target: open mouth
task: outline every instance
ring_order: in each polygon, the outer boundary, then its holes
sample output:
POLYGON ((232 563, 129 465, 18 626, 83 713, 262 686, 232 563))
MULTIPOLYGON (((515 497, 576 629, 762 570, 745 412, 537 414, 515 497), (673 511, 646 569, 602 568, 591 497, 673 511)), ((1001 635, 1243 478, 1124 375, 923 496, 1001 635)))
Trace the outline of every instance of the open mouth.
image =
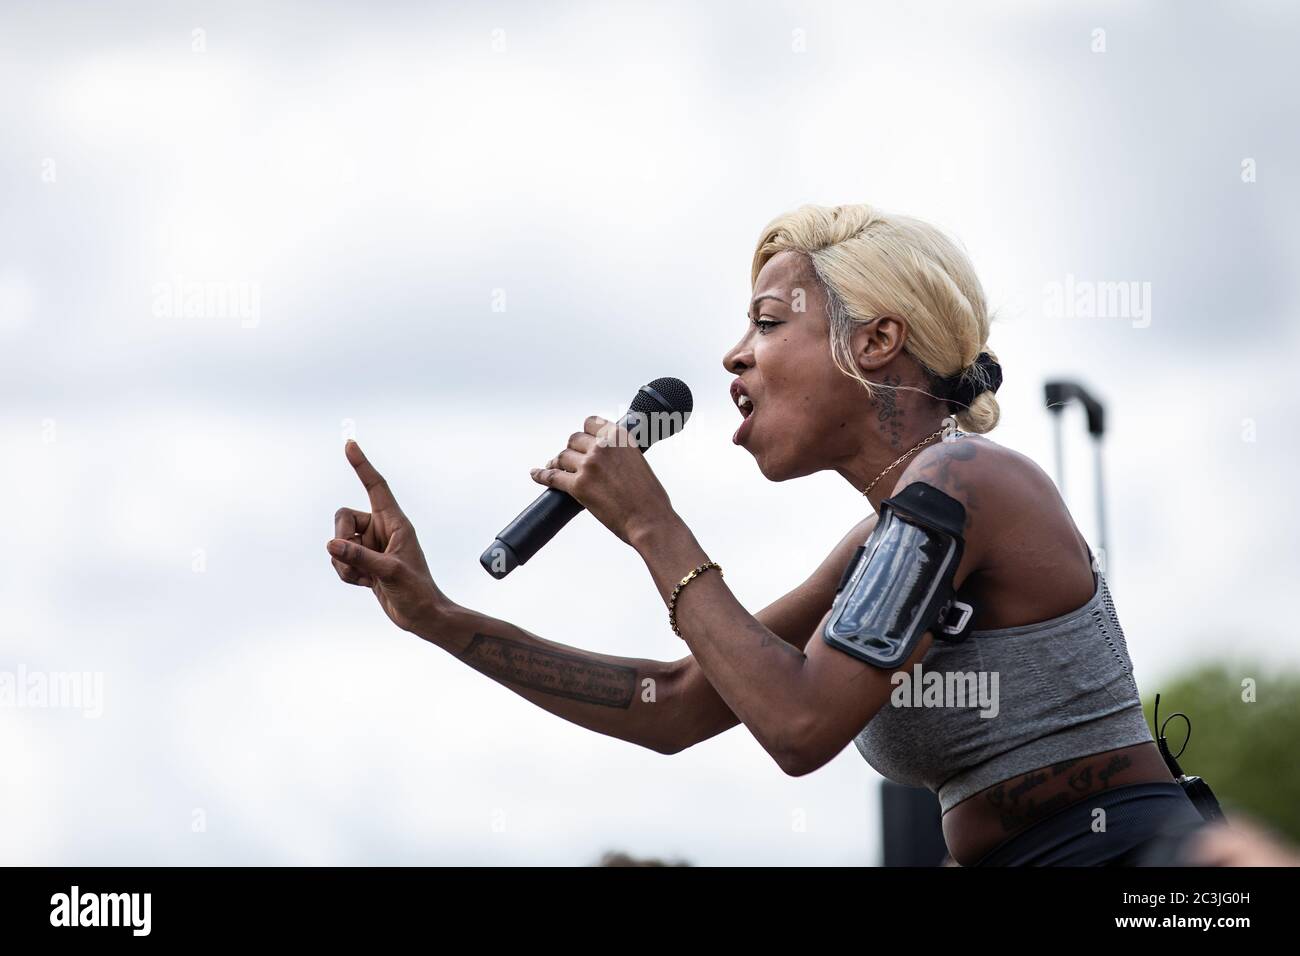
POLYGON ((755 411, 755 404, 743 386, 736 380, 732 386, 731 392, 733 400, 744 419, 733 436, 733 443, 739 445, 743 443, 752 427, 752 417, 755 411))

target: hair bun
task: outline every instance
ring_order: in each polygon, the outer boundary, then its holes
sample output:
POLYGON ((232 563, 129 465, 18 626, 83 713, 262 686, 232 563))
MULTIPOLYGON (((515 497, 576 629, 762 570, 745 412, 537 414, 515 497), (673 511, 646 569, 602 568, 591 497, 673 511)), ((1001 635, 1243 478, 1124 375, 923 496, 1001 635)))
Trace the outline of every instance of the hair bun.
POLYGON ((1003 378, 1001 366, 987 351, 981 351, 977 357, 974 364, 944 379, 948 386, 947 401, 963 408, 968 408, 977 395, 987 391, 996 393, 1002 383, 1003 378))

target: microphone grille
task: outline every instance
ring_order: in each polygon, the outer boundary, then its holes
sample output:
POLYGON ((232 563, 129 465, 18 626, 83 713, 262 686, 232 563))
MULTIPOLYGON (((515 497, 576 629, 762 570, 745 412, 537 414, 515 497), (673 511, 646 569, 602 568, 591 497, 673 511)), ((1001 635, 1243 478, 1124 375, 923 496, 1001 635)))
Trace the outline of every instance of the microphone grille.
POLYGON ((631 412, 657 412, 662 411, 679 413, 685 417, 693 411, 693 396, 688 386, 679 379, 671 377, 663 377, 654 380, 639 390, 630 407, 631 412))

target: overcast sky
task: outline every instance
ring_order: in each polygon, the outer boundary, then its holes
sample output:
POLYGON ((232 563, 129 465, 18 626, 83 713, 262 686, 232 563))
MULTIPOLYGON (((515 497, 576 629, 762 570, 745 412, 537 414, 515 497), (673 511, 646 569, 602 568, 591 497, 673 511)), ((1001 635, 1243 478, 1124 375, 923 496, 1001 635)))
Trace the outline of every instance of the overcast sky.
MULTIPOLYGON (((937 222, 968 248, 998 318, 990 342, 1004 364, 1003 421, 990 437, 1054 467, 1043 381, 1074 377, 1106 400, 1110 581, 1144 693, 1199 658, 1295 665, 1300 654, 1280 621, 1299 568, 1288 421, 1294 424, 1300 143, 1294 64, 1300 21, 1285 3, 409 4, 120 3, 106 6, 48 2, 0 11, 0 483, 9 537, 0 584, 0 669, 102 674, 102 717, 67 709, 0 709, 0 861, 12 863, 591 863, 607 848, 714 863, 866 863, 878 857, 877 777, 851 747, 815 775, 786 778, 743 728, 668 758, 567 725, 389 624, 368 592, 339 584, 324 552, 335 508, 365 504, 341 446, 354 432, 415 523, 438 582, 456 600, 555 640, 612 653, 670 659, 682 653, 640 559, 587 515, 503 583, 478 568, 478 553, 536 491, 526 472, 555 453, 587 414, 616 415, 645 380, 675 374, 695 390, 691 427, 649 454, 676 507, 752 611, 799 582, 865 513, 862 496, 832 474, 772 485, 729 439, 736 420, 720 358, 743 331, 753 241, 772 216, 803 203, 869 202, 937 222), (1141 295, 1123 316, 1054 308, 1054 291, 1122 281, 1141 295), (227 300, 190 315, 183 294, 195 285, 227 300)), ((1098 545, 1090 447, 1075 409, 1066 414, 1067 497, 1080 528, 1098 545)))

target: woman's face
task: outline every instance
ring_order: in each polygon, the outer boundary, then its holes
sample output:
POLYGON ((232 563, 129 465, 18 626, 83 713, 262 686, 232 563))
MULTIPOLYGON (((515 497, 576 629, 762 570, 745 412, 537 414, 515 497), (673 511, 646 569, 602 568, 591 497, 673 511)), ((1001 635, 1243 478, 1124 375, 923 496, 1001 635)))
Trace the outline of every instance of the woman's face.
POLYGON ((767 262, 756 279, 745 335, 723 358, 724 367, 733 374, 732 397, 746 417, 732 439, 753 454, 761 471, 769 480, 780 481, 827 469, 852 456, 860 447, 870 420, 870 402, 861 384, 843 373, 831 359, 826 294, 807 257, 797 252, 781 252, 767 262))

